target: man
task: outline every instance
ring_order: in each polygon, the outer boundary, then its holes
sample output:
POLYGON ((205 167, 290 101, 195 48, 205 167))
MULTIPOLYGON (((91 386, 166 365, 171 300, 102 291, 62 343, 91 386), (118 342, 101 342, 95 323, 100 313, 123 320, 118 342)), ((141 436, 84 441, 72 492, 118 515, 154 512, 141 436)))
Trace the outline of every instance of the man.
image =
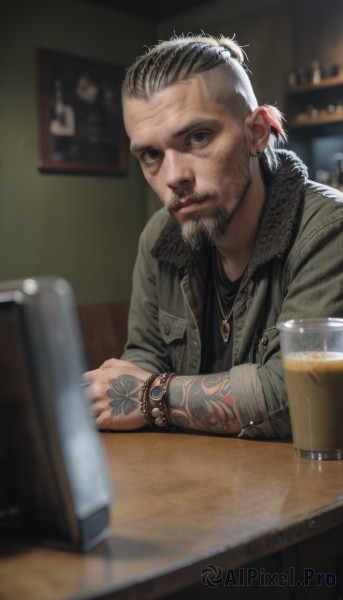
POLYGON ((163 427, 175 426, 221 434, 237 434, 243 437, 286 437, 290 435, 290 423, 282 369, 277 322, 293 318, 343 316, 343 196, 332 189, 308 181, 306 168, 294 153, 274 149, 277 141, 285 139, 280 112, 270 106, 258 106, 250 81, 243 67, 243 52, 232 39, 191 36, 160 43, 137 60, 127 73, 122 90, 124 119, 133 155, 139 160, 145 177, 164 205, 164 209, 152 217, 142 234, 134 273, 127 345, 122 360, 109 359, 99 369, 88 373, 98 429, 129 430, 142 428, 148 424, 163 427))

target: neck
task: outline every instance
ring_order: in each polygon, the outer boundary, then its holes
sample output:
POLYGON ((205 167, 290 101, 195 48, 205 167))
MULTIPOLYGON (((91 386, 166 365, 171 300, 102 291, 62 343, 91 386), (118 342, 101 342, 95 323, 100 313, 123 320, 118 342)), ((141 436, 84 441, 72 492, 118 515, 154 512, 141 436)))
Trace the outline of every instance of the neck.
POLYGON ((238 279, 244 271, 247 265, 251 255, 266 196, 266 186, 260 171, 258 161, 254 160, 251 184, 247 192, 238 207, 226 232, 217 242, 216 246, 221 264, 225 275, 232 281, 238 279))

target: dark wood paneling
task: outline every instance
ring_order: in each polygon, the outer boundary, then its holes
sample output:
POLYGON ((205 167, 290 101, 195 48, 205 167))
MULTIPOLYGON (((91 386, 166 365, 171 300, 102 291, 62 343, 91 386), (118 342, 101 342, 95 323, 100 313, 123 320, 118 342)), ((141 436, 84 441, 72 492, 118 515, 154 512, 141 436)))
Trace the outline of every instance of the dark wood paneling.
POLYGON ((81 306, 78 307, 81 327, 84 339, 86 355, 89 369, 93 369, 97 368, 106 360, 110 358, 120 358, 127 338, 127 324, 129 303, 117 303, 112 304, 81 306))

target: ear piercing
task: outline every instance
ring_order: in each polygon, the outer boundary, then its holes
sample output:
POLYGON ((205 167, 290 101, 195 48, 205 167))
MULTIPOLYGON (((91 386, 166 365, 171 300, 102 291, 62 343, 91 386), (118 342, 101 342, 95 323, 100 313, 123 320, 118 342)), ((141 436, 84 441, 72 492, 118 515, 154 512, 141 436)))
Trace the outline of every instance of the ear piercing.
POLYGON ((261 151, 262 150, 258 149, 256 151, 256 156, 259 157, 260 157, 261 153, 261 151))

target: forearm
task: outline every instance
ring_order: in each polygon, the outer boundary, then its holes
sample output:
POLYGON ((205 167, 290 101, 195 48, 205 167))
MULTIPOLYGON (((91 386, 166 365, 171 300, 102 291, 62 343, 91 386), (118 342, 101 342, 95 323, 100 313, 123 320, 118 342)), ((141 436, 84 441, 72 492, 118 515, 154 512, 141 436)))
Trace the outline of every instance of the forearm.
POLYGON ((98 369, 85 374, 86 380, 91 385, 90 390, 92 413, 99 429, 127 430, 140 429, 148 424, 163 427, 169 425, 206 432, 226 435, 240 433, 242 427, 236 415, 231 390, 230 374, 228 372, 217 374, 185 376, 174 376, 170 373, 152 375, 138 366, 122 360, 110 359, 98 369), (162 386, 163 392, 162 398, 157 398, 152 392, 162 386), (163 418, 160 426, 158 416, 160 402, 163 418))
POLYGON ((229 372, 215 374, 188 376, 174 376, 169 384, 168 403, 168 410, 170 421, 174 426, 220 434, 239 434, 242 428, 235 413, 229 372))

